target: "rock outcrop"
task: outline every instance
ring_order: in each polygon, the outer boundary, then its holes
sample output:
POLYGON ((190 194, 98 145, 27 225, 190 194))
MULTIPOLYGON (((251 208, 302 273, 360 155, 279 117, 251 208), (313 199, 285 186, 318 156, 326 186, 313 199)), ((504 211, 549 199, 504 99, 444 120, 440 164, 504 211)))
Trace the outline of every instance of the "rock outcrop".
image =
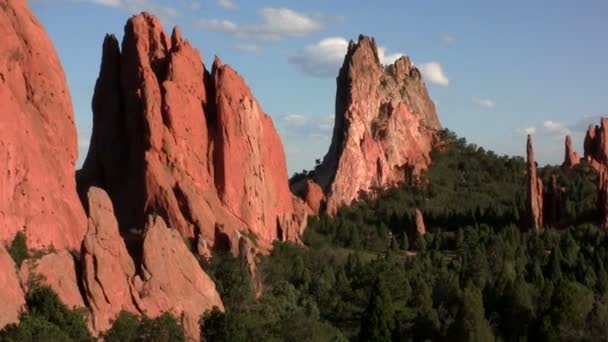
POLYGON ((384 67, 379 60, 378 49, 374 40, 361 35, 357 43, 351 41, 341 69, 337 78, 337 86, 334 131, 330 147, 321 164, 315 170, 314 179, 323 189, 327 197, 327 211, 333 213, 340 205, 348 205, 362 193, 378 188, 383 188, 400 183, 427 168, 430 162, 430 153, 434 143, 437 131, 441 128, 433 102, 430 98, 420 72, 412 63, 408 57, 400 57, 394 64, 384 67))
POLYGON ((66 250, 59 251, 47 254, 38 259, 35 258, 24 261, 21 266, 19 274, 22 286, 26 293, 28 290, 31 282, 39 282, 52 288, 65 305, 70 308, 84 308, 85 304, 78 286, 77 267, 73 256, 66 250))
POLYGON ((0 329, 9 324, 18 322, 20 312, 25 304, 24 294, 20 286, 18 274, 14 263, 3 244, 0 244, 0 329))
POLYGON ((564 191, 558 184, 558 178, 556 174, 551 175, 551 180, 543 199, 544 209, 544 218, 545 224, 555 227, 562 220, 564 215, 566 211, 564 191))
POLYGON ((224 307, 221 299, 213 281, 201 268, 200 264, 186 246, 178 231, 167 227, 162 218, 150 216, 147 224, 143 246, 142 271, 142 276, 135 278, 134 284, 137 289, 136 303, 140 309, 153 317, 157 316, 164 312, 171 312, 182 321, 188 340, 199 340, 200 333, 199 320, 202 314, 216 306, 223 311, 224 307))
POLYGON ((210 74, 202 63, 200 53, 184 40, 179 29, 175 28, 171 36, 165 33, 159 20, 150 14, 144 13, 131 17, 127 23, 121 50, 115 36, 105 37, 101 67, 93 101, 93 130, 89 153, 77 176, 79 192, 83 199, 89 186, 97 186, 106 190, 112 199, 121 231, 143 227, 148 214, 157 214, 186 238, 194 239, 204 255, 214 248, 226 248, 237 254, 239 237, 247 230, 257 235, 262 245, 270 246, 272 240, 298 240, 304 220, 296 215, 294 205, 301 205, 289 192, 285 158, 281 142, 268 115, 264 113, 243 80, 233 69, 216 59, 210 74))
POLYGON ((425 225, 423 216, 421 211, 417 208, 415 210, 415 217, 416 233, 419 235, 425 235, 426 233, 426 227, 425 225))
POLYGON ((123 310, 137 314, 145 313, 153 318, 164 312, 170 312, 181 319, 190 340, 198 340, 199 332, 198 320, 203 312, 215 306, 223 310, 223 304, 213 282, 200 266, 197 260, 188 249, 179 232, 168 228, 161 217, 149 217, 144 234, 140 263, 135 263, 119 233, 118 224, 114 216, 110 199, 102 189, 92 187, 88 192, 90 217, 88 231, 83 244, 83 278, 85 291, 92 315, 93 328, 100 333, 110 328, 110 322, 123 310))
POLYGON ((83 243, 81 252, 83 285, 86 297, 92 316, 93 329, 99 332, 109 329, 111 320, 115 318, 122 309, 132 313, 139 313, 139 309, 134 304, 134 291, 132 285, 132 279, 135 275, 135 265, 127 250, 125 243, 119 233, 118 224, 115 218, 111 202, 108 196, 102 189, 91 187, 88 192, 88 205, 89 211, 88 230, 83 243))
POLYGON ((537 174, 537 165, 535 161, 531 135, 527 135, 527 140, 527 203, 527 222, 528 228, 540 230, 544 227, 543 214, 543 188, 542 179, 537 174))
POLYGON ((598 181, 597 185, 598 191, 598 209, 601 215, 603 227, 608 227, 608 118, 602 118, 600 126, 590 125, 584 141, 584 157, 598 173, 598 181))
POLYGON ((576 152, 572 146, 572 139, 570 135, 567 135, 565 139, 565 157, 564 161, 562 165, 563 168, 568 169, 574 167, 579 164, 580 164, 580 157, 577 152, 576 152))
POLYGON ((72 106, 65 76, 54 48, 44 28, 32 14, 24 0, 7 0, 0 2, 0 35, 2 39, 0 50, 0 130, 0 157, 4 169, 0 177, 0 241, 11 240, 18 230, 25 233, 30 248, 78 248, 85 233, 86 219, 75 191, 74 166, 77 156, 77 140, 72 106))

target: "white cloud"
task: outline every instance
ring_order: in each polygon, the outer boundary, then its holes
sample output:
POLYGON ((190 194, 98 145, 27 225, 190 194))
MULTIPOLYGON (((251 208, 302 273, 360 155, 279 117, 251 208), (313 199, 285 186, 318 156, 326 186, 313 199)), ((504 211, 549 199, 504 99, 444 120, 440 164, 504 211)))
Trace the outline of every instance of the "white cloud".
POLYGON ((122 5, 121 0, 92 0, 93 3, 104 6, 114 7, 118 7, 122 5))
POLYGON ((262 49, 259 45, 250 43, 243 43, 241 44, 237 44, 235 47, 240 50, 243 51, 251 53, 259 53, 263 50, 262 49))
POLYGON ((443 68, 440 63, 432 61, 434 62, 424 63, 418 67, 422 74, 425 79, 430 82, 438 85, 445 86, 449 85, 449 80, 445 74, 443 68))
POLYGON ((133 14, 145 11, 158 15, 161 19, 166 20, 176 17, 178 14, 177 8, 161 5, 152 0, 70 0, 77 2, 87 2, 98 5, 103 6, 123 9, 133 14))
POLYGON ((538 129, 534 126, 530 126, 522 129, 516 129, 516 132, 522 135, 532 135, 536 134, 537 130, 538 129))
POLYGON ((232 9, 238 9, 239 7, 238 3, 235 2, 237 1, 231 0, 218 0, 218 5, 222 7, 222 8, 234 10, 232 9))
POLYGON ((262 23, 258 24, 238 24, 227 20, 211 19, 202 19, 198 21, 197 26, 202 29, 227 33, 239 39, 276 40, 280 40, 287 37, 300 36, 304 36, 322 30, 325 24, 321 17, 300 13, 287 8, 279 8, 265 7, 260 10, 259 14, 262 19, 262 23))
POLYGON ((306 117, 302 115, 298 114, 289 114, 284 116, 283 115, 283 120, 289 124, 296 125, 302 125, 306 123, 308 121, 306 117))
POLYGON ((489 98, 474 98, 473 100, 475 104, 476 104, 481 107, 489 109, 491 109, 495 108, 495 101, 489 98))
POLYGON ((441 37, 441 42, 447 45, 451 45, 455 43, 456 41, 455 37, 449 35, 445 35, 441 37))
MULTIPOLYGON (((288 61, 292 64, 296 65, 305 73, 314 76, 324 78, 330 78, 335 77, 343 61, 349 45, 349 41, 342 37, 330 37, 321 40, 315 44, 312 44, 305 47, 296 54, 289 56, 288 61)), ((403 53, 392 53, 388 54, 385 47, 380 46, 378 49, 378 55, 382 64, 392 64, 395 60, 404 55, 403 53)))
POLYGON ((562 137, 571 133, 570 129, 569 129, 562 123, 557 121, 549 120, 548 120, 543 122, 543 127, 546 133, 550 134, 550 135, 558 137, 562 137))
POLYGON ((340 66, 345 56, 348 46, 348 40, 341 37, 332 37, 323 39, 316 44, 308 45, 296 55, 292 55, 288 59, 289 62, 298 66, 304 73, 319 77, 326 78, 335 77, 340 66))

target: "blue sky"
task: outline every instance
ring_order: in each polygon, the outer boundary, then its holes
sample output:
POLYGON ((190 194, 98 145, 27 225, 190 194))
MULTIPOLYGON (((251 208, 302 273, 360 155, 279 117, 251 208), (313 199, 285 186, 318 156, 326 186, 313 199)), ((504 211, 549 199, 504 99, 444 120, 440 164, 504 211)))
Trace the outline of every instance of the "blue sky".
POLYGON ((30 5, 49 33, 61 58, 71 90, 79 135, 80 157, 85 156, 91 129, 91 99, 99 68, 102 41, 106 33, 114 33, 121 37, 127 17, 145 9, 160 16, 167 31, 177 24, 191 43, 201 51, 205 64, 209 67, 215 53, 242 74, 266 112, 272 116, 283 139, 290 173, 312 167, 316 158, 321 158, 329 146, 334 113, 335 79, 348 39, 356 39, 360 33, 374 36, 383 49, 384 60, 389 61, 400 54, 407 54, 421 68, 443 125, 477 144, 502 154, 521 155, 525 152, 525 132, 534 133, 536 154, 540 163, 562 163, 564 134, 572 133, 576 149, 581 153, 585 127, 608 112, 608 26, 605 17, 608 12, 608 2, 599 0, 507 1, 378 1, 334 0, 284 1, 268 0, 29 0, 30 5))

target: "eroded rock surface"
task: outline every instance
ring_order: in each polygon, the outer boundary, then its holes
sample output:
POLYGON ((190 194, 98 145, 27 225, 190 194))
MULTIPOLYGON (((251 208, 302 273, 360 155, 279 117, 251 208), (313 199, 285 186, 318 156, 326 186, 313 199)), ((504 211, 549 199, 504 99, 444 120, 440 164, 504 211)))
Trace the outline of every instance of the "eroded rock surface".
POLYGON ((415 210, 415 220, 416 230, 417 234, 421 235, 425 235, 426 233, 426 229, 423 216, 421 211, 417 208, 415 210))
POLYGON ((602 225, 608 228, 608 118, 602 118, 599 126, 594 125, 590 125, 584 141, 584 154, 585 158, 590 164, 599 174, 597 186, 598 190, 598 208, 602 218, 602 225))
POLYGON ((8 324, 18 322, 20 312, 25 304, 24 294, 20 285, 16 267, 11 257, 8 253, 4 245, 0 243, 0 329, 1 329, 8 324))
POLYGON ((120 227, 124 230, 143 227, 148 214, 160 215, 170 227, 177 229, 183 236, 197 241, 201 254, 208 254, 210 249, 220 247, 238 253, 238 242, 242 232, 251 231, 266 245, 277 239, 298 241, 301 218, 296 217, 288 182, 285 158, 281 142, 269 116, 264 113, 243 80, 233 69, 216 59, 211 73, 204 67, 200 53, 185 40, 177 27, 170 36, 165 33, 159 20, 150 14, 142 13, 131 18, 127 23, 121 49, 115 36, 106 36, 101 67, 93 101, 94 123, 91 146, 84 164, 77 177, 79 190, 82 198, 90 186, 98 186, 107 190, 114 205, 120 227), (218 243, 217 236, 228 239, 228 243, 218 243))
POLYGON ((85 233, 86 219, 75 192, 74 165, 77 158, 77 139, 72 106, 64 72, 51 41, 43 27, 33 15, 23 0, 5 0, 0 3, 0 35, 2 39, 0 51, 0 158, 4 170, 0 176, 0 241, 11 240, 18 230, 26 233, 29 248, 78 248, 85 233))
POLYGON ((327 196, 327 209, 331 214, 341 205, 348 205, 363 192, 367 192, 376 188, 385 188, 402 182, 412 175, 416 175, 429 166, 431 152, 437 131, 441 128, 433 102, 430 98, 420 72, 411 62, 408 57, 401 57, 393 64, 385 67, 380 63, 376 43, 372 38, 360 36, 357 43, 351 41, 344 62, 337 79, 336 107, 333 137, 329 150, 320 166, 316 167, 314 179, 324 190, 327 196))
POLYGON ((49 253, 39 258, 30 259, 23 262, 20 269, 19 274, 22 286, 25 292, 27 292, 31 283, 37 281, 52 288, 64 304, 69 308, 84 308, 85 306, 78 284, 76 264, 73 256, 66 249, 61 251, 49 253))
POLYGON ((580 157, 576 151, 574 149, 572 145, 572 139, 570 135, 567 135, 565 139, 565 156, 564 161, 562 165, 562 167, 568 169, 580 164, 580 157))
POLYGON ((527 212, 528 228, 541 230, 540 229, 544 228, 543 213, 543 186, 542 179, 537 174, 537 166, 534 155, 531 135, 527 135, 527 151, 526 155, 527 163, 527 212))

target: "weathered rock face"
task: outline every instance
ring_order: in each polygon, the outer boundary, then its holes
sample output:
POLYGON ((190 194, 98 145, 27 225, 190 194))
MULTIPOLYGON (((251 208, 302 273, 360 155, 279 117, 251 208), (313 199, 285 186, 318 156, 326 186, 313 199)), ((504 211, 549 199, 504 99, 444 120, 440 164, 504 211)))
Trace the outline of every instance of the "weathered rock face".
POLYGON ((325 197, 323 190, 317 183, 310 179, 306 179, 304 185, 302 192, 302 197, 313 213, 319 213, 324 205, 325 197))
POLYGON ((169 311, 180 317, 189 340, 198 340, 200 335, 199 320, 201 315, 215 306, 223 310, 223 303, 211 278, 203 272, 197 260, 187 248, 178 231, 168 228, 161 217, 149 217, 144 240, 142 266, 142 279, 136 279, 135 284, 138 290, 138 296, 135 297, 138 307, 153 317, 169 311))
POLYGON ((542 180, 537 175, 537 166, 535 161, 531 135, 527 135, 527 194, 528 228, 535 229, 541 230, 544 226, 543 217, 543 187, 542 180))
POLYGON ((433 102, 429 96, 424 82, 419 71, 407 57, 402 57, 385 69, 380 62, 375 41, 365 36, 360 36, 357 43, 351 42, 337 80, 336 111, 332 143, 322 163, 315 171, 315 180, 324 190, 327 195, 327 208, 330 213, 335 211, 341 204, 349 204, 362 193, 377 187, 382 188, 404 181, 408 176, 417 174, 428 167, 430 160, 430 154, 437 130, 441 128, 433 102))
POLYGON ((19 283, 19 279, 14 262, 9 254, 3 244, 0 244, 0 327, 1 329, 8 324, 17 322, 22 308, 25 304, 24 294, 19 283))
POLYGON ((572 146, 572 139, 570 135, 567 135, 565 141, 565 158, 562 167, 568 169, 580 164, 580 157, 577 152, 576 152, 572 146))
POLYGON ((81 255, 83 283, 88 304, 91 311, 93 328, 97 331, 106 331, 110 326, 110 322, 122 310, 134 313, 139 313, 138 308, 134 305, 132 279, 135 275, 135 265, 127 250, 125 243, 119 233, 117 222, 115 218, 111 202, 107 194, 99 188, 91 187, 88 192, 89 223, 88 230, 83 243, 81 255))
POLYGON ((157 214, 185 237, 198 239, 203 254, 219 246, 238 252, 238 238, 248 229, 269 245, 275 239, 298 239, 298 218, 294 216, 293 200, 289 190, 285 158, 281 143, 270 118, 262 110, 241 77, 229 67, 216 60, 211 74, 205 69, 199 52, 183 39, 177 27, 171 37, 165 34, 158 19, 146 12, 131 18, 127 23, 121 50, 115 36, 106 36, 100 72, 93 101, 94 123, 90 149, 82 169, 77 176, 79 191, 82 198, 91 185, 106 189, 114 205, 121 230, 143 227, 148 214, 157 214), (228 238, 228 243, 216 243, 217 236, 228 238))
POLYGON ((417 234, 421 235, 425 235, 426 233, 426 229, 423 216, 421 211, 417 208, 415 210, 415 218, 416 230, 417 234))
POLYGON ((584 141, 584 154, 585 158, 598 173, 598 208, 602 218, 602 224, 604 227, 608 227, 608 130, 608 118, 602 118, 600 126, 590 125, 584 141))
POLYGON ((78 284, 76 269, 77 266, 72 255, 66 250, 60 251, 44 255, 39 259, 30 259, 22 263, 19 274, 22 286, 25 292, 27 292, 31 281, 37 280, 53 289, 57 294, 63 303, 70 308, 83 308, 85 306, 78 284))
POLYGON ((63 70, 47 33, 31 12, 23 0, 2 1, 0 8, 0 35, 2 39, 0 50, 0 107, 0 159, 3 163, 3 171, 0 177, 0 241, 12 239, 17 231, 24 231, 30 248, 44 248, 52 245, 56 248, 78 248, 85 232, 86 219, 75 192, 73 171, 77 153, 77 139, 70 96, 63 70))
POLYGON ((147 224, 141 254, 141 264, 136 267, 119 232, 118 224, 114 218, 111 201, 106 193, 101 189, 92 186, 89 191, 89 229, 83 244, 83 279, 85 291, 92 315, 93 328, 99 332, 107 330, 111 322, 122 309, 136 314, 145 313, 153 318, 164 312, 171 312, 181 319, 190 340, 198 340, 199 333, 198 320, 204 311, 215 306, 223 310, 223 305, 213 282, 201 268, 197 260, 187 248, 179 232, 168 228, 160 217, 150 218, 147 224))

